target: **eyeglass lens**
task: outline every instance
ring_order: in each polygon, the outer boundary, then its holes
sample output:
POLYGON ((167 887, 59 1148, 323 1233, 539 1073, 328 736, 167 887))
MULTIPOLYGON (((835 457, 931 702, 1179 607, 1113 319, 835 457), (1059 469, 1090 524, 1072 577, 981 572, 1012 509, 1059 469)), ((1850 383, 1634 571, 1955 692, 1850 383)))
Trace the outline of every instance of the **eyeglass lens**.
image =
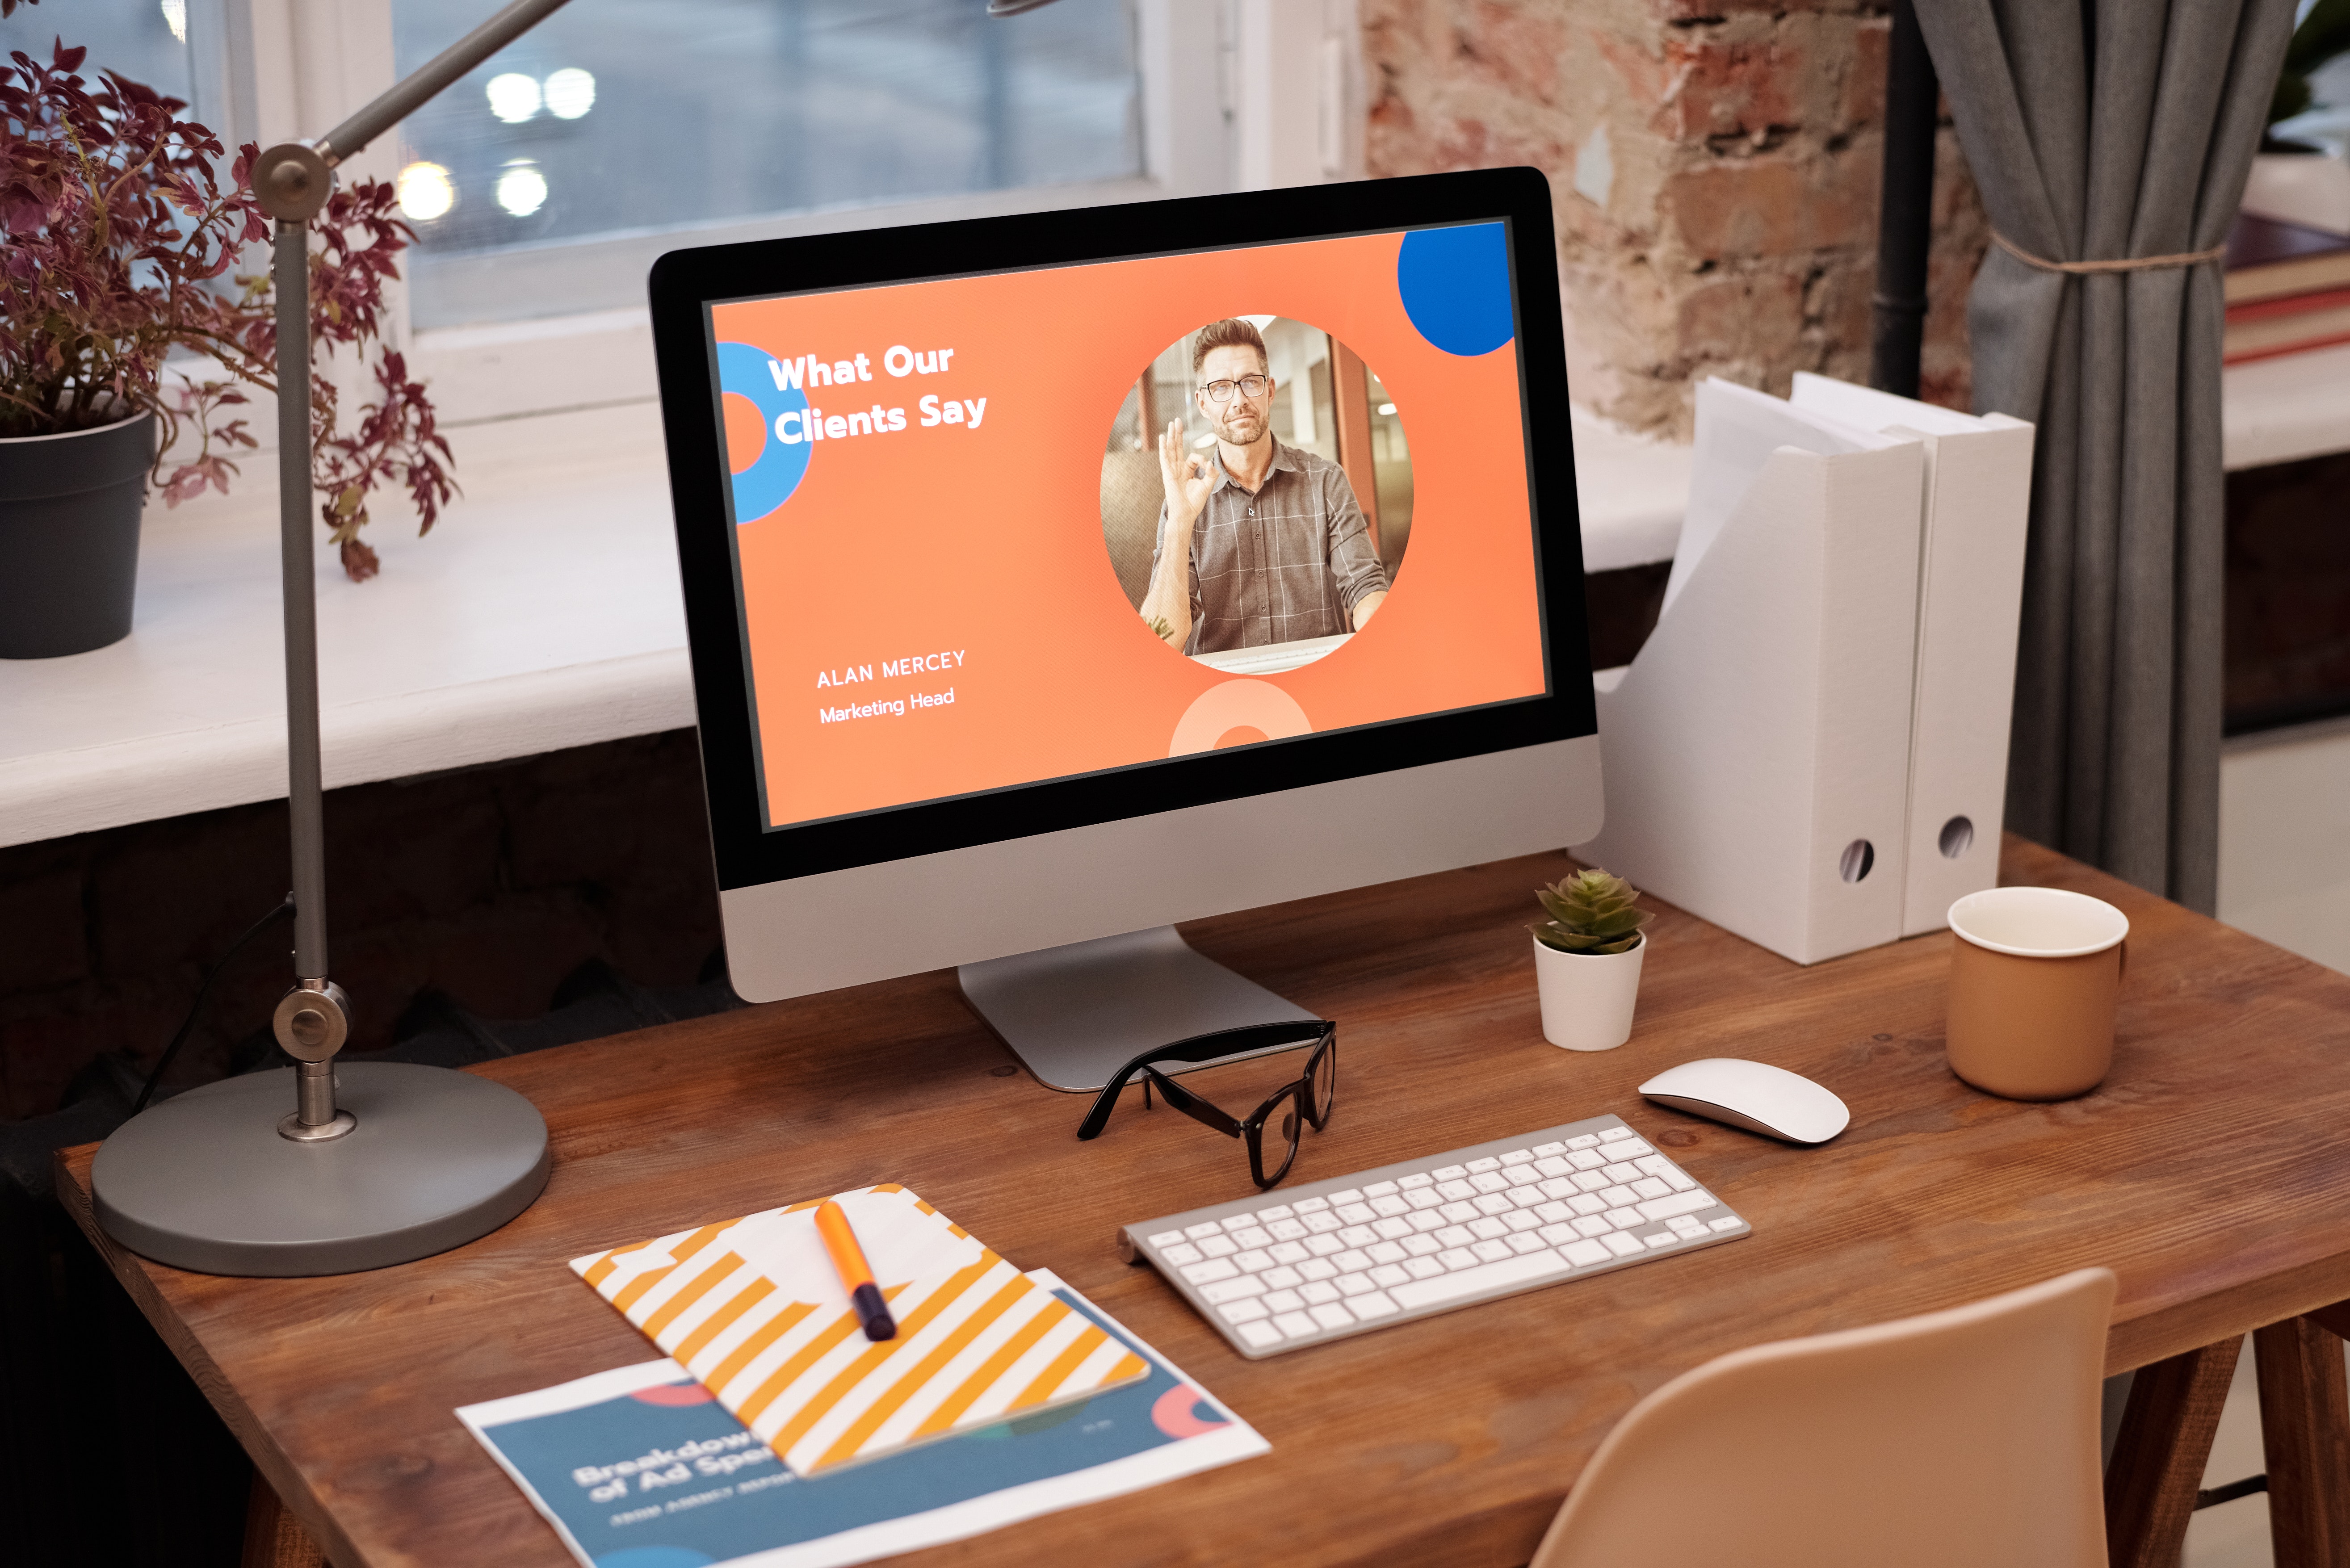
POLYGON ((1211 400, 1220 403, 1230 401, 1236 387, 1243 395, 1251 398, 1263 396, 1270 385, 1270 378, 1261 375, 1252 375, 1237 379, 1222 379, 1207 383, 1204 389, 1211 400))

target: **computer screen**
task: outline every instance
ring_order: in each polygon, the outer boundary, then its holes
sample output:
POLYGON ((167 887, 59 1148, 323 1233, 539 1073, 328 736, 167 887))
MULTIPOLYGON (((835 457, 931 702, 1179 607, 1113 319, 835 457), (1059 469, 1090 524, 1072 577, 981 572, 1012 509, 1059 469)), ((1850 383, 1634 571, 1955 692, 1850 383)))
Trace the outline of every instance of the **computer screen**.
POLYGON ((1105 208, 674 252, 653 271, 653 316, 715 857, 736 988, 754 1000, 1098 938, 1237 908, 1580 841, 1599 824, 1597 767, 1549 191, 1539 172, 1512 170, 1105 208))
POLYGON ((1167 766, 1170 759, 1542 697, 1548 690, 1506 226, 1492 221, 725 300, 708 306, 763 826, 769 830, 1065 778, 1167 766), (1150 604, 1173 484, 1192 558, 1171 604, 1150 604))

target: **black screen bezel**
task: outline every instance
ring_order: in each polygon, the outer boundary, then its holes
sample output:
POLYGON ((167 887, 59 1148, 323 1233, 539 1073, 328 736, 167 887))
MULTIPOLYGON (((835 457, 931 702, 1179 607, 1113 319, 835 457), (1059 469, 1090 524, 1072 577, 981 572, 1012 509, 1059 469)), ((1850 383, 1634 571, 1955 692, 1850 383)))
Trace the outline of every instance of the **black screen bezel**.
POLYGON ((1539 170, 1513 168, 1101 207, 702 247, 664 254, 650 269, 650 312, 718 886, 736 888, 1596 733, 1550 190, 1539 170), (707 307, 722 301, 1196 251, 1272 244, 1496 220, 1505 221, 1512 248, 1529 485, 1548 694, 781 827, 764 826, 751 686, 748 681, 707 307))

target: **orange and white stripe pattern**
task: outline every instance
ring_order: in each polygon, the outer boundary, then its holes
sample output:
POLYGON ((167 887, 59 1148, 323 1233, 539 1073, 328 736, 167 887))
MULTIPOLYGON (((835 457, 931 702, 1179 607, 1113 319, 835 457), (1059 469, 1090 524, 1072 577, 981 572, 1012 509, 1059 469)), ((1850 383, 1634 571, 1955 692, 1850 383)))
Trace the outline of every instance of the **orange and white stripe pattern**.
POLYGON ((871 1344, 832 1279, 810 1280, 806 1255, 784 1250, 817 1199, 574 1260, 570 1265, 802 1476, 1098 1392, 1147 1374, 1142 1359, 901 1186, 890 1184, 837 1195, 849 1210, 899 1326, 896 1339, 871 1344), (889 1259, 937 1259, 908 1278, 892 1279, 889 1259), (795 1278, 774 1277, 779 1260, 795 1278))

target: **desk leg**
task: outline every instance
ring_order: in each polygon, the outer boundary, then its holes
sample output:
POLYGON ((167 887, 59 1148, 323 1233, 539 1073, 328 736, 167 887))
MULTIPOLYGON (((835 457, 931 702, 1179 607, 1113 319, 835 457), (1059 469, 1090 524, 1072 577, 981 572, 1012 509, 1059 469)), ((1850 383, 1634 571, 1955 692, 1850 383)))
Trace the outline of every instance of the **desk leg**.
POLYGON ((2214 1434, 2240 1354, 2241 1335, 2137 1369, 2104 1485, 2109 1560, 2112 1568, 2176 1568, 2214 1434))
POLYGON ((2340 1306, 2322 1314, 2294 1318, 2256 1331, 2255 1346, 2274 1560, 2277 1568, 2350 1568, 2350 1383, 2345 1383, 2344 1345, 2329 1324, 2348 1315, 2340 1306))
POLYGON ((253 1473, 240 1568, 328 1568, 324 1556, 307 1533, 296 1516, 285 1508, 268 1482, 257 1469, 253 1473))

